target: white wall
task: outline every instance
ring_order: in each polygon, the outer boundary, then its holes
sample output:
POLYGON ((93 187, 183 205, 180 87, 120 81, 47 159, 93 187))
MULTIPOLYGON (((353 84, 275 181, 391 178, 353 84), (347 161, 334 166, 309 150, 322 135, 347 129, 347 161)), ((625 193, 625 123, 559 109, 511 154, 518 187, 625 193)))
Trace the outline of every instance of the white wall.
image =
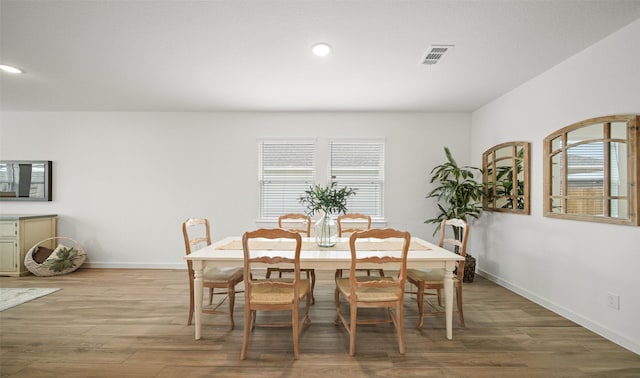
POLYGON ((486 149, 503 142, 519 140, 531 142, 531 216, 494 213, 488 213, 477 223, 472 236, 472 250, 478 258, 479 273, 494 280, 539 303, 640 354, 640 274, 640 227, 635 227, 543 218, 542 142, 544 137, 556 130, 576 122, 594 117, 617 114, 640 114, 640 48, 640 24, 639 20, 473 113, 472 118, 472 155, 474 164, 481 165, 481 155, 486 149), (620 311, 606 307, 606 293, 620 294, 620 311))
MULTIPOLYGON (((79 240, 88 252, 87 265, 93 267, 158 267, 185 268, 181 222, 189 216, 206 217, 212 221, 213 237, 217 239, 267 225, 258 223, 258 174, 257 137, 314 137, 321 146, 326 146, 327 138, 352 137, 386 137, 386 218, 388 226, 407 230, 415 235, 431 240, 433 227, 422 222, 434 215, 435 205, 424 197, 430 189, 429 174, 431 168, 445 160, 443 146, 449 146, 457 158, 466 163, 470 160, 470 114, 376 113, 176 113, 8 112, 0 115, 0 160, 53 160, 53 202, 0 202, 0 213, 59 213, 58 234, 79 240)), ((326 174, 325 164, 321 161, 319 174, 326 174)))

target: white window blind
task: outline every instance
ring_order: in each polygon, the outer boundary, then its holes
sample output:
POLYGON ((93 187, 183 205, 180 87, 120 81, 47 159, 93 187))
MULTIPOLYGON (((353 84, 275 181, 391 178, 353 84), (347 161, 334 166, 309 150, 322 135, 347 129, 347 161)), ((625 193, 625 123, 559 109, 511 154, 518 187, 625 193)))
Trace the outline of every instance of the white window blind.
POLYGON ((274 219, 283 214, 294 212, 300 213, 305 210, 305 206, 299 202, 299 198, 309 186, 315 182, 315 142, 308 140, 261 140, 259 144, 259 163, 260 167, 259 178, 261 198, 260 203, 260 218, 265 219, 274 219))
POLYGON ((604 143, 600 141, 590 143, 580 144, 567 148, 568 170, 567 175, 567 184, 569 188, 603 188, 604 182, 604 143))
POLYGON ((349 212, 354 212, 369 215, 375 219, 384 219, 384 176, 385 144, 384 140, 366 140, 360 141, 356 140, 340 141, 329 141, 329 173, 331 180, 336 182, 340 187, 347 186, 356 188, 356 195, 349 198, 347 207, 349 212))

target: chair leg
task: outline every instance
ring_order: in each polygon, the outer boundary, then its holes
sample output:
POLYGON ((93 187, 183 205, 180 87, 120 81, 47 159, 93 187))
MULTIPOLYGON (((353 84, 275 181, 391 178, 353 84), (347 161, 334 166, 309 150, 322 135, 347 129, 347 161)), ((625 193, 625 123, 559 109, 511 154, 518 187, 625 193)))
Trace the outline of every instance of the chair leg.
POLYGON ((442 289, 437 289, 436 292, 437 293, 438 305, 441 307, 443 307, 442 302, 442 289))
POLYGON ((293 334, 294 354, 294 359, 298 360, 299 358, 299 304, 296 304, 292 309, 292 324, 293 334))
POLYGON ((416 328, 421 329, 422 329, 423 325, 424 311, 424 281, 418 281, 417 284, 417 302, 419 314, 418 327, 416 328))
POLYGON ((340 315, 339 317, 340 311, 339 292, 339 291, 336 284, 336 288, 334 292, 334 298, 336 309, 336 318, 334 322, 334 325, 339 325, 340 321, 340 315))
POLYGON ((309 292, 306 296, 305 301, 305 310, 304 321, 303 325, 312 323, 310 322, 309 312, 311 303, 311 298, 309 294, 309 292))
POLYGON ((193 316, 194 310, 193 304, 190 306, 188 320, 187 325, 191 325, 192 323, 193 316))
POLYGON ((314 269, 307 271, 307 273, 308 277, 310 273, 311 287, 311 293, 310 291, 311 299, 311 303, 314 304, 315 304, 315 299, 314 292, 316 280, 316 277, 315 270, 314 269))
POLYGON ((194 284, 193 277, 190 277, 190 297, 189 302, 190 300, 189 315, 187 325, 191 325, 192 323, 193 316, 194 312, 194 284))
POLYGON ((403 322, 403 303, 399 303, 397 307, 396 316, 396 325, 398 337, 399 349, 399 353, 403 355, 405 352, 404 334, 403 329, 404 331, 403 322))
POLYGON ((456 289, 457 306, 461 325, 463 327, 465 327, 463 311, 462 294, 462 287, 460 284, 456 289))
POLYGON ((230 325, 230 329, 233 330, 235 325, 234 323, 234 319, 233 315, 234 315, 235 294, 235 287, 234 285, 230 285, 228 289, 229 307, 230 325))
POLYGON ((209 290, 209 305, 212 305, 213 301, 214 290, 215 289, 211 288, 209 290))
POLYGON ((350 338, 349 355, 351 356, 355 356, 356 329, 357 323, 357 305, 350 305, 350 338))
POLYGON ((245 360, 248 347, 248 341, 250 336, 251 326, 252 312, 247 304, 244 313, 244 323, 243 340, 240 359, 245 360))

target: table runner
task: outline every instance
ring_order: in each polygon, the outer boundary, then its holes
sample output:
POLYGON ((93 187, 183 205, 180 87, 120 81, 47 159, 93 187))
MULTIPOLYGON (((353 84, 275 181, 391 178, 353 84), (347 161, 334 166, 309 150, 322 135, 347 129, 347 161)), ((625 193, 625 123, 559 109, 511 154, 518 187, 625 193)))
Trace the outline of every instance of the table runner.
MULTIPOLYGON (((259 240, 250 240, 251 249, 264 250, 292 250, 294 247, 294 242, 290 241, 280 240, 265 241, 259 240)), ((386 241, 376 242, 361 241, 357 243, 358 250, 365 251, 388 251, 399 250, 401 245, 400 242, 390 242, 386 241)), ((321 247, 317 246, 316 242, 303 240, 301 250, 325 250, 329 251, 342 250, 350 251, 349 242, 338 242, 334 247, 321 247)), ((217 247, 218 250, 242 250, 242 240, 234 240, 226 244, 217 247)), ((416 242, 412 240, 410 244, 409 250, 419 250, 426 251, 432 248, 416 242)))

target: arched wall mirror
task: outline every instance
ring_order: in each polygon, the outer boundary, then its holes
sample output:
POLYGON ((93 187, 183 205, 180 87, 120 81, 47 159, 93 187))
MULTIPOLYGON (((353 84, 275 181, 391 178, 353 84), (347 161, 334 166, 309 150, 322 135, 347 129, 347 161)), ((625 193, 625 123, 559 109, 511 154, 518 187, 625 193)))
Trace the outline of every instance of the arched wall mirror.
POLYGON ((483 200, 483 209, 490 211, 507 212, 521 214, 530 214, 530 176, 529 172, 530 142, 508 142, 494 146, 483 153, 483 182, 486 187, 487 194, 483 200))
POLYGON ((551 217, 619 224, 638 225, 638 198, 639 194, 638 181, 638 115, 616 115, 590 119, 570 125, 551 134, 544 139, 544 216, 551 217))

